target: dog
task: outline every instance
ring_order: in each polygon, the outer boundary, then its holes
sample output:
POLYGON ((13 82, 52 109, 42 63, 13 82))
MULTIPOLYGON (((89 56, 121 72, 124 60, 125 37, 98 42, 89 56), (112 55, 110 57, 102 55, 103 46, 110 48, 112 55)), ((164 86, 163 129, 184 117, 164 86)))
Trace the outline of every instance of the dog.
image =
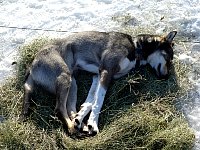
POLYGON ((33 91, 36 86, 42 87, 46 90, 56 95, 56 101, 55 112, 64 125, 67 125, 69 133, 72 134, 83 129, 83 118, 91 111, 86 127, 87 129, 87 134, 90 136, 96 135, 99 131, 98 126, 98 121, 99 115, 107 90, 112 79, 116 79, 126 75, 129 71, 137 66, 148 64, 154 69, 158 77, 158 78, 165 79, 169 76, 170 65, 173 58, 173 40, 177 32, 173 31, 165 36, 161 36, 144 34, 133 37, 127 34, 116 32, 105 32, 89 31, 83 32, 75 33, 63 39, 59 39, 43 47, 38 53, 32 63, 26 76, 24 87, 24 99, 20 118, 26 118, 29 113, 30 101, 33 91), (78 113, 76 109, 77 95, 77 86, 75 76, 78 70, 84 70, 95 74, 93 77, 93 81, 86 100, 81 106, 81 108, 78 113))

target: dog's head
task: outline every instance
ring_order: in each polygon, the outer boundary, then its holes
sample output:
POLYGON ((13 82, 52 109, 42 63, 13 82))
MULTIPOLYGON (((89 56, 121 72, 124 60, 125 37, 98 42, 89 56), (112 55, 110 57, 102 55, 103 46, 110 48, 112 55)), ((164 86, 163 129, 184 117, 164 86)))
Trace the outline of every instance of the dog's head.
POLYGON ((157 38, 159 39, 158 44, 156 48, 153 53, 150 54, 147 58, 147 63, 149 63, 150 64, 152 68, 154 68, 159 79, 164 79, 168 78, 170 68, 173 57, 173 44, 172 42, 177 32, 176 31, 172 31, 166 36, 161 38, 157 38))

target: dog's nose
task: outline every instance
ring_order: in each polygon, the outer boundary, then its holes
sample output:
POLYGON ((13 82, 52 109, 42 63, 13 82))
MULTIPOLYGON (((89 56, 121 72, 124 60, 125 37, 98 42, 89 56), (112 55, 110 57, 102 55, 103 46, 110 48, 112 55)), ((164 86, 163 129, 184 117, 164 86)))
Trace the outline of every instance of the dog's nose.
POLYGON ((167 67, 161 69, 161 64, 159 64, 157 68, 156 73, 159 79, 165 79, 165 80, 169 78, 169 69, 168 71, 167 67), (162 70, 162 71, 161 72, 161 70, 162 70))
POLYGON ((159 74, 158 79, 163 80, 167 80, 169 78, 169 74, 165 74, 167 75, 160 75, 159 74))

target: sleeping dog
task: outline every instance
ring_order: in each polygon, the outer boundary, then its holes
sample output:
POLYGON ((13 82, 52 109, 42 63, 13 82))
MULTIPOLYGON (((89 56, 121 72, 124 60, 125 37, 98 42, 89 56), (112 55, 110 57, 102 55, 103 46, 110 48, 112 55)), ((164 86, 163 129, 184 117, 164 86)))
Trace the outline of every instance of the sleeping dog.
POLYGON ((55 112, 65 126, 67 125, 69 133, 72 134, 82 128, 82 122, 85 116, 91 111, 86 125, 87 129, 88 135, 94 135, 99 132, 98 123, 99 114, 109 85, 112 79, 116 79, 125 75, 137 65, 144 65, 148 63, 155 71, 159 79, 160 78, 167 78, 169 74, 169 70, 173 56, 173 44, 172 42, 177 32, 172 30, 167 36, 147 35, 140 35, 133 37, 127 34, 116 32, 98 32, 92 31, 90 32, 82 32, 71 35, 66 38, 57 40, 43 47, 38 53, 32 63, 26 76, 26 80, 24 86, 24 98, 21 116, 22 119, 26 117, 29 112, 30 100, 35 86, 40 86, 51 93, 56 94, 56 103, 55 112), (77 70, 84 70, 96 74, 94 75, 92 84, 86 100, 82 105, 78 113, 76 109, 77 93, 77 87, 76 80, 74 76, 77 70))

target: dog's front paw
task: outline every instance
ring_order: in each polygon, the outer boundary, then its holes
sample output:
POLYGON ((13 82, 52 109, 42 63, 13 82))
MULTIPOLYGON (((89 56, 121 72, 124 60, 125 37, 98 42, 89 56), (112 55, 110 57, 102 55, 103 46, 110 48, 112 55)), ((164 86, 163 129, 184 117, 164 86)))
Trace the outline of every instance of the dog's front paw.
POLYGON ((87 125, 88 127, 88 136, 94 136, 99 133, 99 130, 97 124, 89 124, 87 125))

